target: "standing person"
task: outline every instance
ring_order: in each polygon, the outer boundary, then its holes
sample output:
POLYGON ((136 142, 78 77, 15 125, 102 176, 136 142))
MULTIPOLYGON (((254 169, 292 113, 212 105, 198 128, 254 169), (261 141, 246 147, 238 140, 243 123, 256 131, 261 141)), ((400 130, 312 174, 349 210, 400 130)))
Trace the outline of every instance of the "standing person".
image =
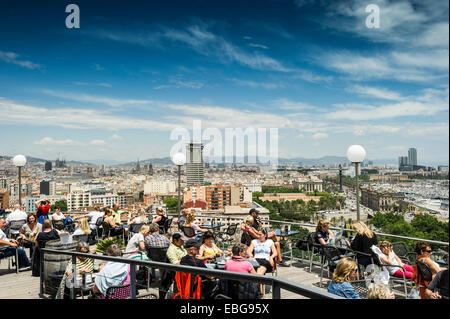
POLYGON ((358 265, 362 265, 366 267, 370 264, 373 264, 372 259, 373 260, 372 256, 373 252, 371 248, 373 245, 377 246, 377 238, 375 233, 367 227, 367 225, 360 221, 356 221, 351 227, 356 231, 357 234, 354 239, 350 242, 346 241, 347 246, 354 251, 359 252, 366 254, 366 255, 357 254, 358 265), (365 256, 369 254, 371 256, 365 256))
MULTIPOLYGON (((8 215, 6 219, 7 226, 8 225, 13 221, 22 221, 25 223, 26 223, 27 215, 24 211, 21 210, 21 206, 18 204, 16 204, 15 203, 13 212, 8 215)), ((10 234, 15 236, 19 234, 20 230, 12 230, 11 228, 10 233, 10 234)))
POLYGON ((42 199, 35 202, 35 205, 37 209, 37 213, 36 213, 38 220, 39 223, 43 224, 43 220, 45 219, 49 219, 48 212, 49 214, 50 208, 50 201, 47 199, 42 199))
POLYGON ((2 217, 0 220, 0 251, 3 252, 4 256, 7 257, 15 255, 17 249, 19 260, 18 259, 19 266, 19 270, 29 270, 31 264, 29 260, 26 255, 26 251, 21 248, 18 248, 18 242, 13 239, 8 239, 6 235, 3 230, 6 226, 6 220, 2 217))
POLYGON ((328 287, 328 292, 336 295, 350 299, 361 299, 357 293, 354 288, 349 282, 356 279, 358 269, 357 264, 354 260, 348 257, 340 259, 333 274, 332 280, 328 287))

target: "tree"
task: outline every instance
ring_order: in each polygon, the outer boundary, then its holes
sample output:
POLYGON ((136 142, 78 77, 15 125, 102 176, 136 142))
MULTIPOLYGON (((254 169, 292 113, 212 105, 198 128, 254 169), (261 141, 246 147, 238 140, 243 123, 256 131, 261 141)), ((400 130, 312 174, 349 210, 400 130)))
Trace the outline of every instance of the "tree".
POLYGON ((168 210, 172 211, 176 211, 178 207, 178 198, 170 197, 163 199, 163 203, 167 205, 168 210))
POLYGON ((60 201, 56 201, 52 206, 51 204, 50 210, 53 211, 55 210, 55 206, 59 206, 62 212, 67 212, 68 208, 67 205, 67 201, 65 200, 58 200, 60 201))

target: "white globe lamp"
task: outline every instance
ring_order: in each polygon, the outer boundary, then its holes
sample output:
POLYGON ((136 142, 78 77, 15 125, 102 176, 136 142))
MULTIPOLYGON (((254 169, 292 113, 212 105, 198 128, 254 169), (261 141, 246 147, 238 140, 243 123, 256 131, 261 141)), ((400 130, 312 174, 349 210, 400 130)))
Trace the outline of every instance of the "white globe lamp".
POLYGON ((184 165, 186 162, 186 156, 182 153, 180 152, 175 154, 174 155, 172 159, 172 160, 175 165, 180 166, 184 165))
POLYGON ((21 195, 21 169, 26 163, 26 157, 22 155, 16 155, 13 159, 13 163, 17 168, 18 166, 18 170, 19 188, 19 205, 22 206, 21 195))
POLYGON ((352 145, 348 148, 347 153, 347 158, 348 158, 350 162, 354 163, 355 167, 356 190, 357 215, 357 219, 359 222, 360 218, 360 214, 359 195, 359 187, 358 172, 359 164, 364 161, 366 155, 366 151, 365 150, 362 146, 358 145, 352 145))

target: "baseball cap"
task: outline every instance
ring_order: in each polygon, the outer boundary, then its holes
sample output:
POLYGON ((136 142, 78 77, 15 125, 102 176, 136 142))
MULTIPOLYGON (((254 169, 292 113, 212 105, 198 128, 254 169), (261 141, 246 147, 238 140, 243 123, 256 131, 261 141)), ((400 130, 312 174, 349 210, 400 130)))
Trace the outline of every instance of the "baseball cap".
POLYGON ((185 248, 197 247, 198 249, 201 245, 201 243, 193 239, 190 239, 189 241, 188 239, 184 245, 185 248))
POLYGON ((250 214, 254 213, 259 214, 259 211, 253 208, 251 210, 250 208, 249 214, 250 214))

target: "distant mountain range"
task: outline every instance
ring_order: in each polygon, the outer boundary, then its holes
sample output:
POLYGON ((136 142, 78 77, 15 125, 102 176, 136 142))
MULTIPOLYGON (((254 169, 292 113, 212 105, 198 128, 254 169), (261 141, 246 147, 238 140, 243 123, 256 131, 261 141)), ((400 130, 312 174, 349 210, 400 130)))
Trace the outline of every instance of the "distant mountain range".
MULTIPOLYGON (((304 158, 300 157, 292 158, 278 158, 278 164, 282 165, 291 163, 297 165, 309 166, 316 165, 320 166, 323 165, 344 164, 349 162, 346 157, 332 156, 325 156, 318 158, 304 158)), ((67 161, 66 164, 79 165, 99 165, 104 164, 110 166, 135 166, 137 161, 129 162, 124 162, 108 159, 110 160, 101 160, 71 161, 67 161)), ((165 157, 163 158, 156 158, 141 160, 139 161, 141 166, 150 164, 165 165, 169 165, 173 163, 170 157, 165 157)), ((378 159, 374 160, 368 159, 364 162, 372 161, 374 165, 397 165, 398 161, 395 159, 378 159)), ((239 164, 248 163, 248 157, 238 157, 236 158, 226 158, 228 163, 234 163, 239 164)), ((28 162, 43 162, 48 161, 45 159, 37 158, 29 156, 26 156, 28 162)), ((449 165, 435 162, 429 162, 427 163, 418 163, 421 165, 428 165, 432 166, 439 165, 449 165)), ((0 159, 11 159, 11 156, 0 156, 0 159)), ((205 162, 210 162, 208 158, 204 158, 205 162)))

